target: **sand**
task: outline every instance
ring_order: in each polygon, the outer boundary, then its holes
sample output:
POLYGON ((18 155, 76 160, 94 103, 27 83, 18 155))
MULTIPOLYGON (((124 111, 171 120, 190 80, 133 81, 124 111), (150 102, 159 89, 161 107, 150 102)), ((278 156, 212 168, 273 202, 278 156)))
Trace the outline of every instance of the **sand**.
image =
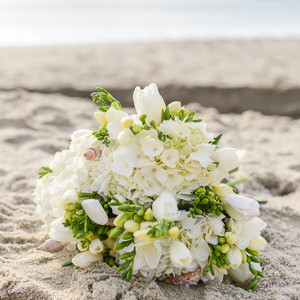
MULTIPOLYGON (((258 199, 269 201, 261 207, 261 216, 269 224, 263 235, 269 243, 261 257, 266 278, 259 280, 258 293, 248 292, 228 279, 222 284, 211 283, 190 288, 167 285, 137 277, 129 283, 122 280, 115 269, 99 263, 84 270, 60 267, 73 255, 66 250, 53 254, 42 252, 36 249, 47 237, 47 233, 36 215, 32 194, 40 167, 49 163, 55 152, 69 147, 71 133, 75 130, 84 128, 95 129, 99 126, 92 116, 97 106, 86 98, 75 97, 77 92, 91 91, 98 82, 95 68, 89 74, 87 64, 83 64, 84 50, 93 48, 63 48, 52 55, 58 56, 56 71, 51 72, 50 48, 22 49, 11 49, 10 59, 8 49, 0 49, 0 54, 6 55, 7 60, 0 72, 0 105, 1 109, 0 128, 0 299, 171 299, 299 299, 300 295, 300 159, 300 120, 285 116, 266 116, 259 112, 247 111, 237 114, 223 114, 212 108, 207 108, 195 103, 188 106, 200 111, 200 115, 208 124, 209 131, 217 133, 224 132, 223 145, 249 150, 238 176, 249 176, 252 180, 239 186, 242 192, 258 199), (59 64, 68 53, 68 49, 75 49, 67 60, 59 68, 59 64), (34 54, 44 52, 44 57, 34 58, 34 54), (78 68, 73 64, 78 61, 78 68), (48 67, 43 70, 49 61, 48 67)), ((111 68, 99 70, 101 86, 118 91, 118 83, 128 95, 135 84, 148 80, 162 79, 162 94, 168 102, 177 99, 174 95, 177 89, 171 87, 185 77, 178 71, 193 68, 188 60, 186 64, 182 62, 172 68, 157 57, 158 73, 144 62, 144 66, 148 68, 141 78, 131 70, 129 61, 118 66, 118 54, 121 46, 117 46, 107 53, 109 59, 116 58, 115 64, 111 61, 111 68), (122 67, 121 75, 117 74, 118 67, 122 67), (162 69, 163 65, 171 69, 162 69)), ((263 81, 251 79, 254 67, 248 73, 243 68, 244 80, 242 86, 255 90, 255 84, 269 91, 276 80, 268 77, 263 81)), ((299 83, 294 80, 299 69, 293 68, 290 57, 281 57, 282 61, 291 63, 286 69, 279 69, 272 75, 285 74, 289 85, 296 89, 299 83)), ((264 41, 259 47, 275 47, 293 52, 299 42, 289 41, 280 44, 275 41, 268 46, 264 41)), ((235 64, 228 61, 228 78, 222 75, 223 81, 229 83, 233 92, 241 81, 230 72, 235 64)), ((220 74, 217 67, 206 74, 210 84, 219 90, 219 83, 216 79, 220 74)), ((124 55, 130 56, 130 46, 140 53, 147 50, 146 57, 151 56, 151 47, 128 45, 124 55)), ((197 79, 191 76, 192 72, 187 76, 195 86, 200 86, 201 76, 197 79)), ((186 77, 182 85, 186 91, 190 91, 186 77)), ((270 60, 280 54, 280 50, 270 53, 270 60)), ((245 42, 236 42, 237 50, 242 45, 247 50, 245 42)), ((156 51, 168 53, 170 45, 156 51)), ((225 43, 225 47, 237 52, 231 44, 225 43)), ((176 47, 178 56, 180 47, 184 49, 184 45, 179 43, 176 47)), ((207 47, 207 43, 195 43, 198 47, 207 47)), ((266 58, 266 68, 274 68, 267 63, 271 61, 266 58)), ((197 94, 189 100, 198 101, 197 94)), ((94 68, 105 58, 99 59, 94 68)), ((253 43, 248 42, 250 51, 253 43)), ((194 47, 192 42, 187 48, 194 47)))

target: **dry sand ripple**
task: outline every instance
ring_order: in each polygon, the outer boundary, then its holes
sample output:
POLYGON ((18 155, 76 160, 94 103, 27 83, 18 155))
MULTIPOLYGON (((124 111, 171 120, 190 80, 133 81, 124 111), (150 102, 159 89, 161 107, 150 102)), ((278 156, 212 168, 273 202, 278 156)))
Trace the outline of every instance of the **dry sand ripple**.
POLYGON ((268 228, 262 233, 269 243, 262 255, 262 264, 267 278, 260 280, 258 293, 247 292, 237 285, 232 285, 228 278, 221 286, 213 283, 190 288, 170 286, 138 278, 129 283, 122 280, 115 269, 101 264, 82 270, 76 270, 72 268, 61 268, 61 264, 70 258, 71 254, 65 250, 55 254, 44 253, 35 249, 46 239, 47 234, 34 212, 35 208, 32 194, 40 167, 48 164, 55 152, 68 147, 71 131, 83 128, 98 128, 97 122, 92 119, 92 114, 97 108, 91 101, 57 95, 47 95, 20 91, 0 93, 0 102, 2 113, 0 124, 0 143, 1 147, 0 164, 0 299, 165 299, 298 299, 300 295, 300 260, 299 256, 300 224, 299 212, 300 183, 299 138, 300 121, 286 117, 264 116, 259 113, 249 111, 239 115, 223 115, 212 109, 203 108, 196 104, 189 106, 196 108, 201 112, 201 116, 208 124, 208 129, 213 132, 224 132, 223 144, 248 149, 248 155, 239 173, 240 176, 249 175, 253 179, 241 187, 242 191, 258 199, 265 199, 269 201, 262 209, 262 218, 268 222, 268 228))

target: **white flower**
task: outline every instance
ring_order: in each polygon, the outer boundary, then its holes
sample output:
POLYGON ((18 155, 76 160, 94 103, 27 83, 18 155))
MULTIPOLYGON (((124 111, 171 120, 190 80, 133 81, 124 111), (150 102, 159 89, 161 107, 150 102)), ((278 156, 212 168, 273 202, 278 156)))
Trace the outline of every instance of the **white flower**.
POLYGON ((192 261, 192 257, 191 253, 184 243, 183 243, 179 241, 174 241, 171 246, 170 249, 170 258, 174 266, 181 268, 184 267, 189 267, 192 261))
POLYGON ((133 132, 132 134, 131 130, 127 129, 128 130, 124 130, 119 133, 118 138, 118 142, 122 145, 126 145, 132 142, 133 138, 133 132))
POLYGON ((205 267, 206 264, 211 251, 208 245, 203 238, 199 238, 199 239, 193 241, 192 247, 191 249, 193 256, 202 268, 205 267))
MULTIPOLYGON (((228 272, 229 277, 234 281, 238 283, 244 283, 250 280, 254 275, 250 272, 248 262, 241 264, 239 268, 235 269, 229 269, 228 272)), ((252 262, 251 264, 255 270, 256 269, 258 271, 262 271, 262 269, 259 263, 256 263, 252 262)))
POLYGON ((157 220, 162 219, 168 220, 169 221, 173 221, 177 220, 180 214, 178 210, 176 198, 175 200, 174 196, 170 193, 164 192, 153 202, 152 207, 153 215, 157 220))
POLYGON ((239 166, 246 154, 246 150, 239 150, 235 148, 231 148, 229 147, 227 148, 223 148, 213 152, 212 157, 216 162, 219 162, 219 167, 227 171, 227 172, 239 166))
POLYGON ((145 139, 142 144, 142 150, 145 155, 150 156, 156 156, 160 154, 164 150, 164 146, 162 142, 160 140, 152 138, 148 138, 150 139, 145 139))
POLYGON ((254 217, 256 217, 260 215, 259 208, 259 204, 256 200, 239 195, 235 194, 229 194, 224 198, 225 202, 224 201, 223 206, 226 212, 234 219, 238 221, 245 221, 249 220, 254 217))
POLYGON ((78 254, 72 258, 72 263, 76 266, 81 267, 79 268, 84 268, 89 266, 93 263, 100 262, 98 261, 103 261, 103 258, 101 254, 94 255, 88 251, 86 251, 78 254))
POLYGON ((251 240, 259 236, 260 236, 262 230, 266 227, 266 223, 258 217, 254 217, 248 221, 235 221, 231 218, 228 224, 228 229, 236 234, 238 240, 235 244, 239 249, 243 250, 247 248, 251 240))
POLYGON ((100 225, 105 225, 108 221, 108 217, 105 211, 99 201, 100 200, 92 199, 86 199, 88 200, 83 200, 81 203, 82 206, 89 218, 94 222, 100 225))
POLYGON ((121 110, 118 110, 113 107, 110 107, 106 113, 106 118, 108 122, 106 128, 108 131, 110 138, 117 139, 120 132, 124 129, 122 125, 122 120, 124 117, 128 117, 128 114, 125 112, 121 110))
POLYGON ((167 149, 162 153, 161 158, 162 162, 167 166, 171 168, 175 168, 177 164, 179 156, 179 151, 175 149, 167 149))
POLYGON ((76 240, 73 236, 72 232, 69 227, 64 227, 63 223, 65 218, 61 217, 57 219, 52 221, 50 224, 50 226, 49 237, 54 240, 59 242, 64 243, 71 242, 76 240))
POLYGON ((255 238, 251 240, 250 240, 249 244, 247 248, 251 249, 250 250, 256 251, 260 252, 258 251, 263 251, 267 244, 267 241, 261 236, 255 238))
POLYGON ((67 190, 63 195, 63 200, 67 202, 76 202, 78 199, 78 194, 73 190, 67 190))
POLYGON ((237 269, 242 263, 243 257, 240 249, 234 246, 233 245, 227 253, 226 256, 229 261, 230 261, 230 265, 233 269, 237 269))
POLYGON ((133 94, 133 99, 135 108, 138 115, 147 114, 147 118, 146 119, 147 123, 153 120, 155 121, 157 125, 161 123, 161 117, 162 109, 165 109, 166 107, 165 103, 159 92, 156 84, 152 83, 150 85, 141 90, 139 86, 136 87, 133 94))
POLYGON ((96 238, 97 239, 92 240, 89 246, 89 250, 92 254, 96 255, 103 252, 105 248, 105 247, 103 243, 100 239, 96 238))
POLYGON ((158 266, 160 259, 162 255, 162 248, 160 244, 160 240, 156 240, 158 241, 150 242, 145 242, 139 243, 135 245, 137 250, 136 254, 133 268, 134 270, 138 270, 145 266, 147 264, 150 269, 154 269, 158 266))
POLYGON ((229 194, 233 194, 233 191, 231 187, 226 184, 222 184, 218 185, 212 187, 213 192, 220 196, 225 197, 229 195, 229 194))

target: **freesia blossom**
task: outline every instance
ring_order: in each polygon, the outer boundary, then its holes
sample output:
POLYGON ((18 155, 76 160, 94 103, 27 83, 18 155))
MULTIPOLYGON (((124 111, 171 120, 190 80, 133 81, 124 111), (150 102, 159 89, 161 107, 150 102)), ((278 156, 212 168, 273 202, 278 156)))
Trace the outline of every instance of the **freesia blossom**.
POLYGON ((157 220, 164 219, 170 221, 174 221, 179 217, 179 213, 177 205, 177 201, 171 193, 164 192, 153 202, 152 207, 153 215, 157 220))
POLYGON ((251 249, 249 250, 258 251, 263 251, 267 244, 266 240, 261 236, 255 238, 251 240, 250 240, 249 244, 247 248, 251 249))
POLYGON ((238 221, 245 221, 249 220, 254 217, 256 217, 260 215, 259 208, 259 204, 256 200, 239 195, 235 194, 228 194, 224 199, 225 201, 223 205, 224 208, 231 217, 238 221))
POLYGON ((73 236, 72 232, 69 227, 64 227, 63 223, 65 218, 61 217, 51 222, 50 225, 49 237, 54 240, 59 242, 64 243, 75 241, 75 239, 73 236))
POLYGON ((232 246, 228 252, 227 252, 226 256, 229 261, 230 261, 230 265, 233 269, 237 269, 241 264, 243 259, 242 256, 241 250, 238 248, 234 246, 233 247, 232 246))
MULTIPOLYGON (((255 276, 250 272, 249 267, 247 262, 240 265, 239 268, 235 269, 232 268, 228 270, 228 274, 232 280, 238 283, 244 283, 252 279, 255 276)), ((262 271, 261 267, 259 263, 251 262, 251 264, 255 270, 260 271, 262 271)))
POLYGON ((143 89, 141 89, 138 85, 135 89, 133 95, 133 99, 135 108, 138 115, 147 114, 147 118, 146 119, 147 123, 153 120, 159 125, 161 121, 161 117, 162 109, 166 108, 165 102, 159 93, 158 89, 156 84, 152 83, 143 89))
POLYGON ((188 249, 185 244, 179 241, 174 241, 171 246, 170 251, 170 258, 174 265, 178 267, 189 267, 192 261, 192 258, 191 253, 188 249))
POLYGON ((99 201, 100 200, 93 199, 89 199, 81 202, 83 208, 91 220, 96 223, 100 225, 104 225, 107 223, 108 219, 108 217, 105 211, 99 201))
POLYGON ((77 254, 77 255, 72 258, 72 263, 76 266, 82 268, 88 267, 89 266, 94 263, 101 261, 103 261, 103 258, 101 254, 96 254, 98 255, 93 254, 88 251, 83 252, 77 254))

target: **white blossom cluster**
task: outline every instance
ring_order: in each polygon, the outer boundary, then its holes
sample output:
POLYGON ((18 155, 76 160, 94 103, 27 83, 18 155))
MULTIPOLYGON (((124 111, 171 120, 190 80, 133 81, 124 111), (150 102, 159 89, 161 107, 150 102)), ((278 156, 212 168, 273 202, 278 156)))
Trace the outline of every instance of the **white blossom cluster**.
MULTIPOLYGON (((220 282, 227 273, 234 281, 242 282, 247 281, 252 275, 245 260, 244 250, 262 251, 267 242, 259 235, 266 225, 259 217, 258 203, 254 200, 234 194, 231 188, 220 183, 222 179, 228 176, 228 172, 239 166, 246 152, 233 148, 218 148, 213 142, 215 136, 207 131, 205 122, 187 122, 178 112, 187 113, 179 102, 173 102, 168 107, 171 118, 161 121, 161 111, 167 108, 154 83, 142 90, 137 86, 133 96, 137 114, 130 115, 113 105, 105 112, 95 112, 95 117, 107 131, 109 142, 109 147, 96 138, 90 130, 80 130, 72 133, 70 149, 56 153, 49 167, 52 171, 38 180, 35 195, 38 215, 50 229, 49 236, 54 240, 64 243, 78 244, 79 239, 74 238, 70 229, 62 225, 65 219, 65 209, 68 204, 80 202, 92 221, 99 224, 108 217, 98 201, 83 202, 77 195, 81 192, 88 193, 95 192, 105 199, 110 190, 122 202, 129 198, 134 204, 152 210, 154 218, 152 221, 143 221, 137 224, 132 220, 125 223, 126 231, 134 233, 135 242, 121 250, 116 250, 114 256, 118 262, 123 263, 117 257, 136 248, 136 252, 133 268, 133 274, 141 274, 147 277, 157 277, 180 274, 194 271, 200 267, 204 269, 210 261, 211 250, 210 245, 217 245, 221 236, 229 247, 224 252, 231 265, 222 268, 214 266, 215 274, 208 273, 202 280, 214 279, 220 282), (197 188, 209 186, 222 198, 225 214, 216 215, 211 213, 198 215, 194 218, 189 215, 189 211, 177 208, 180 201, 192 201, 195 197, 194 192, 197 188), (173 222, 179 230, 180 240, 171 234, 160 238, 152 238, 145 234, 149 227, 161 219, 173 222), (102 156, 96 160, 88 160, 83 155, 88 148, 98 149, 102 156), (151 121, 155 121, 156 126, 149 126, 151 121), (146 115, 144 121, 139 117, 146 115)), ((116 243, 122 241, 122 235, 115 240, 101 241, 97 239, 92 240, 88 249, 83 250, 73 258, 73 263, 81 267, 87 266, 91 263, 103 260, 102 253, 108 248, 112 249, 116 243)), ((115 216, 123 213, 113 206, 112 210, 115 216)), ((252 263, 256 270, 261 270, 259 265, 252 263)))

